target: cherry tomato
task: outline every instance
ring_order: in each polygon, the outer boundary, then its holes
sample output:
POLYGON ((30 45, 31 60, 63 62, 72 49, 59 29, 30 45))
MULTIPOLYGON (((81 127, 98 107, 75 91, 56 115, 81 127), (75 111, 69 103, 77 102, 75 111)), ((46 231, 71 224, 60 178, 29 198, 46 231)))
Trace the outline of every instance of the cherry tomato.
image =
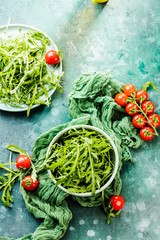
POLYGON ((156 128, 160 126, 160 116, 157 114, 152 114, 148 116, 148 120, 149 118, 150 123, 147 124, 152 127, 152 126, 156 128))
POLYGON ((136 89, 134 85, 130 84, 126 84, 123 89, 123 91, 126 95, 127 93, 127 96, 131 96, 132 93, 136 92, 136 89))
POLYGON ((126 111, 128 115, 133 116, 137 114, 139 109, 139 108, 135 103, 131 102, 127 104, 125 108, 125 112, 126 111))
POLYGON ((135 127, 138 128, 142 128, 146 125, 146 121, 145 117, 141 114, 139 114, 135 115, 132 119, 132 122, 135 127))
POLYGON ((47 52, 45 56, 45 59, 46 63, 53 65, 59 63, 60 59, 56 51, 54 50, 50 50, 52 51, 47 52))
POLYGON ((125 93, 119 93, 115 96, 115 100, 117 104, 121 106, 125 106, 126 105, 126 101, 128 97, 125 93))
POLYGON ((134 97, 139 98, 135 100, 138 102, 142 102, 141 103, 147 100, 148 98, 148 93, 144 90, 140 90, 136 92, 136 96, 134 97))
POLYGON ((32 177, 31 176, 27 176, 23 179, 22 183, 23 187, 27 190, 31 191, 37 188, 38 184, 38 180, 36 178, 36 180, 34 183, 32 177))
POLYGON ((152 128, 150 127, 145 127, 141 129, 139 135, 140 133, 140 137, 144 140, 147 141, 151 140, 154 136, 154 132, 152 128))
POLYGON ((143 102, 141 107, 142 107, 143 112, 147 114, 148 115, 153 113, 155 109, 155 104, 154 106, 153 102, 149 101, 144 101, 146 102, 143 102))
POLYGON ((110 198, 111 204, 113 208, 114 211, 118 211, 118 210, 122 209, 122 208, 124 205, 124 200, 121 196, 117 195, 113 196, 110 198))
POLYGON ((23 168, 24 169, 28 169, 30 167, 31 163, 31 162, 30 158, 26 155, 20 155, 16 160, 16 166, 18 169, 23 168))

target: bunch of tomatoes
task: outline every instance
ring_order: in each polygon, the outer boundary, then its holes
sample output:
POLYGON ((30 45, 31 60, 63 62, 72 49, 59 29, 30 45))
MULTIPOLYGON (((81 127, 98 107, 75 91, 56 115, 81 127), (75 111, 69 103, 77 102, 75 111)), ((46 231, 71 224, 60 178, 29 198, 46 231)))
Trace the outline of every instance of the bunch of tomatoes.
POLYGON ((156 134, 158 136, 156 129, 159 125, 160 127, 160 117, 158 114, 154 113, 155 107, 154 103, 153 102, 148 100, 148 93, 144 90, 143 89, 136 91, 136 89, 134 85, 130 84, 126 84, 123 88, 123 93, 119 93, 115 96, 115 100, 117 104, 123 107, 125 107, 125 110, 129 116, 132 116, 132 122, 135 127, 141 129, 139 133, 141 138, 146 141, 147 141, 151 140, 156 134))
MULTIPOLYGON (((19 170, 20 169, 26 170, 30 168, 31 164, 31 162, 30 158, 26 155, 20 155, 16 160, 16 166, 19 170)), ((22 184, 25 189, 29 191, 31 191, 37 188, 38 184, 38 180, 33 178, 33 177, 29 175, 30 176, 27 176, 22 180, 22 184)))

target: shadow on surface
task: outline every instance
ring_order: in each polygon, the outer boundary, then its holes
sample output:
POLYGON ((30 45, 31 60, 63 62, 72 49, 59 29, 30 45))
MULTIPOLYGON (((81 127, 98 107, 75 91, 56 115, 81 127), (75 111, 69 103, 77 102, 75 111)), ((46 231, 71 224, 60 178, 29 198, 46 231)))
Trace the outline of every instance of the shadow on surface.
POLYGON ((90 32, 90 30, 94 24, 98 17, 98 16, 102 11, 106 4, 91 4, 83 6, 85 4, 77 2, 76 9, 78 10, 73 11, 73 14, 71 14, 70 18, 62 28, 60 32, 62 35, 63 36, 59 35, 59 46, 62 48, 64 46, 64 42, 66 45, 68 41, 71 41, 76 43, 76 45, 79 45, 84 37, 90 32))

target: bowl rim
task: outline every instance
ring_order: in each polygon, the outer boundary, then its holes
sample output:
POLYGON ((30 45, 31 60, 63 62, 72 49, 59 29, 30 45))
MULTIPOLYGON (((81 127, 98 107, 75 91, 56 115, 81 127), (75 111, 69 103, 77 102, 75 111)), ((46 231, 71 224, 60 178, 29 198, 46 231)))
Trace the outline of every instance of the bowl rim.
MULTIPOLYGON (((73 125, 66 128, 59 132, 52 140, 49 145, 47 150, 46 157, 47 157, 50 151, 52 145, 57 142, 58 139, 66 132, 72 129, 77 129, 82 128, 82 127, 90 130, 94 130, 100 133, 109 140, 113 149, 115 156, 115 160, 114 169, 112 174, 108 181, 103 185, 100 189, 96 190, 94 195, 93 196, 91 192, 83 193, 78 193, 68 192, 68 190, 59 184, 60 185, 57 185, 60 189, 69 194, 72 195, 80 197, 96 196, 95 195, 101 192, 105 189, 111 184, 115 177, 116 176, 119 164, 119 157, 117 149, 113 141, 107 133, 100 129, 94 126, 89 125, 85 125, 81 124, 83 125, 73 125)), ((48 172, 53 182, 56 183, 56 181, 52 176, 51 170, 48 169, 48 172)))

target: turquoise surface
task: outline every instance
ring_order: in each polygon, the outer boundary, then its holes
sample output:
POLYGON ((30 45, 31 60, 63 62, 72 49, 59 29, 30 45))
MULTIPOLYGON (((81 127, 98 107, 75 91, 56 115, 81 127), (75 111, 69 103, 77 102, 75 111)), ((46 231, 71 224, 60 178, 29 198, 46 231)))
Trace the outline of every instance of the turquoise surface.
MULTIPOLYGON (((0 0, 0 25, 6 25, 10 17, 10 23, 26 24, 37 28, 44 32, 52 38, 56 44, 64 53, 63 70, 64 70, 63 83, 63 93, 55 92, 50 108, 41 106, 31 111, 31 115, 28 119, 25 113, 12 113, 0 111, 0 158, 3 162, 7 162, 9 158, 9 153, 5 148, 7 144, 15 144, 31 153, 33 144, 35 140, 38 136, 56 125, 70 121, 70 117, 67 107, 67 96, 71 90, 72 83, 81 73, 91 71, 105 71, 109 69, 113 77, 126 83, 134 83, 138 90, 147 81, 153 81, 160 88, 160 1, 158 0, 147 0, 143 1, 135 0, 111 0, 106 4, 93 5, 89 0, 53 0, 8 0, 4 1, 0 0)), ((159 204, 160 182, 160 138, 155 137, 152 141, 144 143, 141 148, 132 152, 135 162, 134 164, 129 163, 125 164, 121 173, 123 182, 122 196, 125 198, 125 205, 122 211, 121 215, 111 220, 111 224, 107 225, 106 220, 106 216, 101 208, 84 208, 75 203, 69 198, 68 203, 73 214, 73 218, 66 234, 62 240, 137 240, 141 239, 146 240, 160 240, 160 209, 159 204)), ((21 195, 19 191, 19 184, 17 183, 12 192, 14 203, 11 209, 5 209, 0 202, 0 235, 17 238, 29 233, 33 232, 38 225, 40 220, 35 219, 26 209, 21 195)), ((149 98, 153 100, 156 106, 156 112, 160 115, 160 97, 159 93, 151 89, 148 91, 149 98)), ((160 135, 160 129, 158 131, 160 135)))

